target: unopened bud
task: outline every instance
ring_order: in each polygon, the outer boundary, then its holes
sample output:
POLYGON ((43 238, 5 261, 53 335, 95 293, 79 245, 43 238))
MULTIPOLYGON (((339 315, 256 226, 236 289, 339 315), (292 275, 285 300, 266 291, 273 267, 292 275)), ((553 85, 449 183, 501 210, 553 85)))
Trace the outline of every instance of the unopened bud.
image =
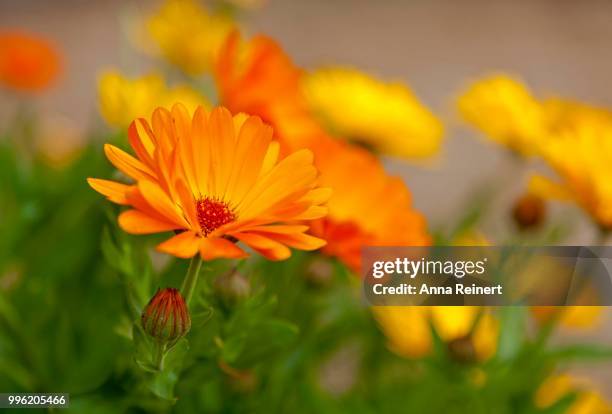
POLYGON ((334 267, 331 261, 325 257, 315 257, 306 265, 306 269, 304 275, 308 283, 315 287, 320 288, 324 287, 330 284, 332 280, 334 271, 334 267))
POLYGON ((472 363, 477 360, 477 356, 475 347, 473 342, 471 336, 468 335, 451 340, 448 344, 448 350, 451 358, 457 362, 462 363, 472 363))
POLYGON ((546 214, 546 206, 544 200, 539 196, 532 194, 525 194, 517 200, 514 206, 512 214, 515 222, 521 230, 531 229, 539 226, 544 221, 546 214))
POLYGON ((142 326, 146 333, 160 342, 174 342, 187 334, 191 326, 191 318, 186 304, 178 289, 170 288, 159 289, 147 305, 142 313, 141 320, 142 326))
POLYGON ((245 299, 250 295, 251 287, 249 280, 246 278, 239 272, 235 270, 231 270, 230 272, 221 275, 215 280, 214 285, 215 289, 222 299, 230 305, 245 299))

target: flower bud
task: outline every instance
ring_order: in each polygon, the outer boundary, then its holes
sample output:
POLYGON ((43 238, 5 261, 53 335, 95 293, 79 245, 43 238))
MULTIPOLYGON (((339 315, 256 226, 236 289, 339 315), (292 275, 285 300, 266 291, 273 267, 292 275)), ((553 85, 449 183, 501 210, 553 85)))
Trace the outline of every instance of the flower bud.
POLYGON ((245 299, 250 295, 251 287, 249 280, 246 278, 239 272, 235 270, 231 270, 230 272, 220 275, 214 282, 214 288, 226 305, 233 305, 245 299))
POLYGON ((533 194, 525 194, 517 200, 514 206, 512 214, 515 222, 521 230, 531 229, 539 226, 544 221, 546 214, 546 206, 544 201, 539 197, 533 194))
POLYGON ((471 336, 467 335, 469 336, 460 337, 450 341, 447 346, 450 355, 453 360, 460 363, 471 363, 477 361, 477 356, 475 347, 473 342, 471 336))
POLYGON ((187 334, 191 326, 191 318, 186 304, 178 289, 170 288, 164 288, 156 292, 143 311, 141 318, 142 327, 150 336, 161 342, 174 342, 187 334))
POLYGON ((314 287, 318 288, 322 288, 329 285, 332 281, 334 272, 334 267, 331 261, 325 257, 314 257, 306 266, 304 275, 308 283, 314 287))

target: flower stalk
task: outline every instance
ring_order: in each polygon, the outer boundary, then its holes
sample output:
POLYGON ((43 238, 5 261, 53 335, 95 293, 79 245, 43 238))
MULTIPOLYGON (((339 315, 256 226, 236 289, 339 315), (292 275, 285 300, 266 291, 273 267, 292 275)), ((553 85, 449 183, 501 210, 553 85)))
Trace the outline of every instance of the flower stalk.
POLYGON ((166 344, 162 342, 156 342, 155 347, 154 364, 156 368, 160 371, 163 371, 164 365, 164 361, 166 353, 166 344))
POLYGON ((191 260, 189 267, 181 288, 181 292, 184 298, 186 303, 189 304, 198 281, 199 273, 201 267, 202 261, 199 255, 195 255, 191 260))

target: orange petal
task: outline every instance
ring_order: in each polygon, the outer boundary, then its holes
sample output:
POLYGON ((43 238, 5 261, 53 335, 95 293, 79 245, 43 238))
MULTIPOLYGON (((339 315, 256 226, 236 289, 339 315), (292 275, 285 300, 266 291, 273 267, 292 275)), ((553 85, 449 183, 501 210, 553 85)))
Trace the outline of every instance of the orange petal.
POLYGON ((190 224, 192 229, 199 229, 199 224, 197 216, 196 205, 193 194, 188 190, 186 184, 182 181, 178 180, 175 185, 177 193, 180 198, 183 212, 190 224))
POLYGON ((171 113, 166 109, 162 107, 159 107, 154 110, 152 117, 152 129, 157 141, 156 152, 157 150, 157 160, 162 161, 167 164, 168 162, 176 141, 176 135, 171 113))
POLYGON ((312 206, 304 212, 299 215, 292 218, 294 220, 312 220, 321 218, 327 216, 328 212, 328 208, 324 206, 312 206))
POLYGON ((189 231, 185 231, 165 241, 157 246, 156 249, 161 252, 170 254, 182 258, 191 258, 197 253, 200 241, 200 238, 193 232, 189 231))
POLYGON ((194 176, 198 189, 201 194, 206 194, 210 191, 208 185, 210 166, 210 153, 209 134, 208 115, 203 107, 199 106, 195 111, 192 122, 192 140, 191 144, 193 153, 192 152, 194 167, 194 176))
POLYGON ((128 139, 132 148, 140 160, 153 170, 154 168, 154 164, 152 156, 154 149, 153 138, 147 123, 144 119, 140 118, 133 121, 128 128, 128 139))
POLYGON ((288 197, 304 191, 315 182, 317 175, 317 169, 312 165, 313 157, 311 150, 304 149, 293 153, 278 163, 266 176, 261 178, 251 190, 240 205, 236 207, 239 213, 243 213, 243 217, 250 217, 260 215, 282 201, 287 201, 288 197))
POLYGON ((308 192, 300 201, 307 201, 314 205, 318 205, 326 202, 330 199, 333 194, 333 190, 328 187, 318 187, 308 192))
POLYGON ((260 226, 248 227, 242 231, 249 232, 269 233, 276 234, 285 234, 302 233, 310 228, 306 225, 258 225, 260 226))
POLYGON ((176 128, 177 138, 185 137, 191 135, 191 117, 188 110, 183 104, 179 103, 175 103, 171 109, 171 113, 173 118, 174 124, 176 128))
POLYGON ((246 119, 239 131, 232 170, 224 198, 231 201, 234 205, 240 202, 256 182, 263 161, 272 137, 272 131, 271 127, 264 125, 259 117, 251 116, 246 119))
POLYGON ((87 181, 92 188, 96 191, 107 197, 111 201, 118 204, 125 205, 129 204, 127 197, 127 193, 131 190, 133 186, 123 184, 112 181, 101 179, 92 178, 88 178, 87 181))
POLYGON ((261 177, 270 172, 270 171, 277 163, 280 152, 280 145, 278 141, 272 141, 268 148, 262 164, 261 169, 259 173, 259 177, 261 177))
POLYGON ((118 218, 119 226, 125 231, 132 234, 149 234, 170 231, 177 228, 176 224, 159 220, 148 215, 140 211, 132 209, 121 213, 118 218))
POLYGON ((224 238, 201 238, 200 243, 200 253, 203 260, 212 260, 218 258, 233 258, 235 259, 247 257, 249 255, 235 244, 224 238))
POLYGON ((138 189, 144 198, 150 206, 167 220, 171 222, 177 223, 176 227, 183 228, 187 228, 190 226, 179 211, 178 207, 160 187, 154 182, 147 180, 138 181, 138 189))
POLYGON ((209 140, 211 159, 211 176, 209 181, 210 189, 210 195, 214 196, 223 197, 228 184, 232 169, 236 140, 233 118, 230 112, 226 109, 222 107, 217 107, 211 113, 209 119, 209 140))
POLYGON ((322 239, 303 233, 279 234, 261 233, 257 233, 268 237, 274 240, 283 244, 297 249, 309 251, 318 249, 326 245, 326 241, 322 239))
POLYGON ((156 177, 151 169, 141 162, 124 151, 110 144, 105 144, 104 149, 106 155, 110 162, 118 169, 133 179, 137 180, 156 177))
POLYGON ((292 254, 289 248, 282 244, 262 235, 253 233, 237 233, 232 235, 246 244, 254 250, 271 260, 283 260, 288 258, 292 254))

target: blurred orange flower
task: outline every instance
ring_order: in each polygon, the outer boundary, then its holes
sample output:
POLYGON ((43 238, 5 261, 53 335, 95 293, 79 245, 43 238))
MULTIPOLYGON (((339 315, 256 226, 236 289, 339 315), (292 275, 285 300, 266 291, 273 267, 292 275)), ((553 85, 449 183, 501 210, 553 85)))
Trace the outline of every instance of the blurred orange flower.
POLYGON ((239 33, 235 30, 227 39, 219 54, 215 74, 221 101, 233 111, 259 115, 265 122, 273 126, 276 135, 285 149, 305 146, 313 138, 317 139, 325 133, 311 115, 301 87, 301 72, 273 39, 262 35, 256 36, 248 43, 241 42, 239 33))
POLYGON ((425 245, 430 243, 424 218, 412 208, 409 191, 400 179, 388 176, 378 159, 365 150, 330 137, 312 117, 301 88, 302 71, 296 67, 275 41, 265 36, 257 36, 245 44, 241 43, 238 33, 233 33, 222 48, 216 70, 216 77, 221 101, 233 111, 240 111, 259 116, 271 124, 284 152, 305 148, 309 148, 315 153, 315 163, 321 173, 320 184, 332 188, 334 192, 328 203, 329 215, 313 225, 313 231, 328 242, 323 252, 339 257, 354 270, 358 270, 360 263, 360 248, 366 245, 425 245))
POLYGON ((329 139, 320 139, 311 147, 315 153, 315 162, 321 173, 321 185, 332 188, 334 193, 328 204, 329 210, 328 216, 313 225, 313 232, 329 242, 322 251, 338 258, 358 273, 361 263, 361 249, 365 246, 377 246, 428 245, 430 240, 426 230, 426 223, 424 217, 413 209, 411 195, 408 189, 401 179, 387 175, 378 159, 364 149, 340 141, 329 139))
POLYGON ((322 239, 306 234, 308 225, 294 223, 323 217, 328 211, 323 205, 332 192, 316 185, 317 171, 313 164, 313 156, 310 150, 299 150, 280 160, 278 143, 272 140, 272 129, 255 116, 238 115, 233 117, 226 108, 216 108, 209 114, 200 106, 192 117, 184 106, 177 104, 169 111, 160 107, 153 112, 152 125, 140 117, 130 125, 128 133, 130 142, 137 158, 109 144, 105 146, 106 155, 116 168, 137 182, 132 186, 99 179, 88 179, 90 185, 113 202, 133 207, 119 215, 119 225, 127 232, 137 234, 157 233, 174 230, 177 234, 157 247, 159 251, 185 258, 192 257, 199 252, 204 261, 219 258, 240 258, 248 255, 236 242, 241 242, 271 260, 281 260, 290 257, 289 247, 305 250, 314 250, 326 244, 322 239))
POLYGON ((57 50, 47 39, 31 34, 18 31, 0 32, 0 83, 10 88, 20 91, 34 92, 43 90, 51 85, 57 78, 60 71, 60 56, 57 50))

